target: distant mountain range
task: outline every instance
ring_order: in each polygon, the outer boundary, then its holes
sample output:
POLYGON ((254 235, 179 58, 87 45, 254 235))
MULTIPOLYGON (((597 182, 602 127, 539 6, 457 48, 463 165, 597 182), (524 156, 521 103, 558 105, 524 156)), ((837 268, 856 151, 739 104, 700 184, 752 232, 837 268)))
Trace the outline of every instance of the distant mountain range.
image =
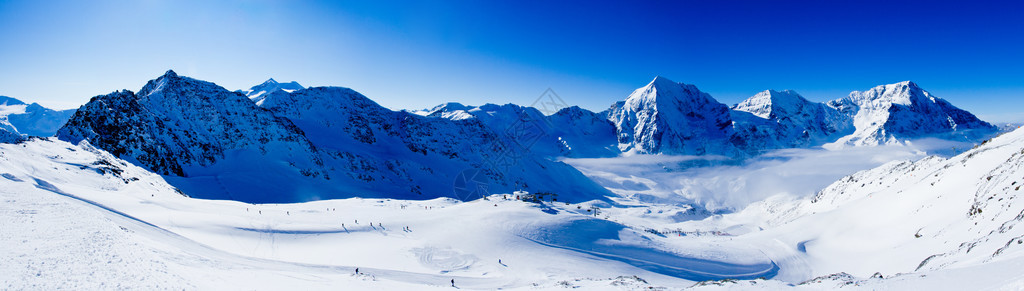
POLYGON ((21 140, 28 136, 38 136, 42 137, 53 136, 56 132, 68 119, 76 110, 63 110, 59 111, 46 108, 36 103, 27 104, 15 98, 4 96, 0 96, 0 142, 15 142, 21 140))
POLYGON ((763 91, 731 107, 721 103, 695 86, 658 77, 600 113, 572 106, 547 115, 535 108, 511 104, 470 106, 451 102, 421 111, 391 111, 350 88, 331 87, 305 88, 296 82, 280 83, 272 79, 246 90, 230 91, 212 83, 181 76, 171 71, 147 83, 138 93, 125 90, 95 97, 76 111, 55 111, 0 96, 0 142, 19 142, 25 135, 52 136, 75 143, 83 141, 160 174, 179 189, 195 197, 256 202, 287 202, 350 197, 377 197, 424 199, 446 196, 467 200, 492 192, 508 193, 518 189, 558 193, 562 200, 576 201, 602 199, 610 193, 571 167, 556 160, 561 157, 587 158, 639 154, 710 155, 742 158, 781 148, 866 146, 897 143, 927 137, 976 141, 1000 130, 909 82, 880 86, 826 103, 811 102, 792 91, 763 91))
MULTIPOLYGON (((562 122, 548 122, 552 128, 543 128, 546 134, 536 151, 547 156, 598 157, 621 154, 652 154, 719 155, 742 158, 759 154, 769 150, 786 148, 866 146, 900 143, 915 139, 930 137, 976 142, 1001 130, 933 95, 909 81, 879 86, 864 92, 854 91, 847 97, 824 103, 811 102, 793 91, 763 91, 731 107, 718 101, 693 85, 675 82, 659 76, 645 86, 635 90, 625 100, 612 104, 608 110, 597 113, 578 108, 571 109, 574 115, 589 120, 585 125, 575 124, 573 119, 562 122)), ((535 109, 511 105, 485 105, 477 107, 448 103, 429 110, 417 111, 421 115, 457 120, 479 119, 494 130, 508 128, 517 116, 527 116, 531 119, 557 118, 562 112, 546 117, 535 109)))
POLYGON ((683 154, 753 155, 771 149, 820 146, 840 147, 845 146, 864 146, 899 143, 913 139, 928 137, 965 140, 977 140, 998 132, 997 128, 931 94, 909 81, 879 86, 864 92, 852 92, 848 97, 824 103, 812 103, 793 91, 764 91, 730 108, 693 86, 658 77, 646 86, 636 90, 623 102, 615 103, 608 112, 609 119, 616 123, 618 147, 625 152, 683 154))

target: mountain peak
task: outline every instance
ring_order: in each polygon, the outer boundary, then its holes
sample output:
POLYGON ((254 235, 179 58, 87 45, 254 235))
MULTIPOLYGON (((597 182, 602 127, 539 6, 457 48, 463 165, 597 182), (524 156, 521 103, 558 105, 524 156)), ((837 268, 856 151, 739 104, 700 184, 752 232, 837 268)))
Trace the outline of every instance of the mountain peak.
POLYGON ((899 82, 894 84, 896 85, 912 87, 919 87, 917 84, 912 81, 908 80, 906 81, 899 82))
POLYGON ((239 91, 258 104, 262 104, 262 100, 264 99, 266 94, 278 91, 284 91, 290 93, 299 90, 305 89, 306 88, 294 81, 286 83, 280 83, 273 78, 269 78, 268 80, 258 85, 252 87, 248 90, 241 90, 239 91))
POLYGON ((168 72, 167 70, 163 76, 164 77, 178 77, 178 76, 174 71, 169 69, 168 72))
POLYGON ((768 119, 773 117, 777 111, 787 112, 788 111, 795 111, 807 104, 812 103, 794 91, 790 90, 777 91, 775 90, 765 90, 735 105, 732 109, 751 113, 762 118, 768 119))
POLYGON ((659 87, 668 86, 678 86, 679 84, 665 77, 659 75, 654 78, 649 84, 649 86, 659 87))
POLYGON ((794 101, 806 101, 806 99, 802 96, 796 92, 792 90, 784 90, 780 91, 770 90, 765 91, 770 97, 773 102, 794 101))
POLYGON ((915 83, 911 81, 904 81, 895 83, 880 85, 874 87, 866 91, 854 91, 846 98, 861 106, 878 103, 874 106, 889 106, 885 104, 891 104, 910 105, 916 103, 929 101, 933 96, 915 83))
POLYGON ((840 145, 874 145, 892 143, 897 143, 914 138, 944 136, 943 139, 976 139, 995 131, 995 127, 971 114, 930 93, 911 81, 904 81, 895 83, 876 86, 866 91, 852 91, 848 97, 830 102, 829 105, 853 116, 856 132, 834 143, 840 145))
POLYGON ((729 144, 728 137, 731 133, 729 108, 693 85, 675 82, 659 75, 647 85, 633 91, 620 106, 617 102, 608 113, 609 119, 615 124, 618 135, 619 148, 622 152, 633 151, 640 153, 705 154, 710 153, 731 155, 735 148, 729 144))

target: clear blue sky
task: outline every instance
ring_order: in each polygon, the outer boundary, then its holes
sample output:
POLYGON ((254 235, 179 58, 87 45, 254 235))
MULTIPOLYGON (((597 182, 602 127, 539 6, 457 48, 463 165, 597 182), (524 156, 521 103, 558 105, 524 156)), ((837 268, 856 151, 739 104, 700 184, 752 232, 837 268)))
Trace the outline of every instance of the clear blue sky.
POLYGON ((911 80, 935 94, 990 121, 1024 121, 1024 3, 986 1, 889 3, 894 1, 694 1, 653 2, 625 1, 621 3, 536 1, 338 1, 316 2, 284 1, 0 1, 0 94, 61 108, 76 108, 90 97, 124 88, 136 90, 168 69, 234 89, 246 88, 270 78, 315 86, 348 86, 393 109, 419 109, 450 101, 474 105, 485 103, 514 103, 528 105, 550 86, 567 102, 600 111, 658 75, 697 86, 728 105, 766 89, 792 89, 815 101, 829 100, 882 84, 911 80))

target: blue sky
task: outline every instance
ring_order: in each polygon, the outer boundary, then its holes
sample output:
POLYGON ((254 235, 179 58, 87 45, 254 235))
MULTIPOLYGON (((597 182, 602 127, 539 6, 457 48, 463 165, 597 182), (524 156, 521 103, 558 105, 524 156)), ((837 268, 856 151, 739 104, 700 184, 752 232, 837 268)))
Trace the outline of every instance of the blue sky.
POLYGON ((658 75, 694 85, 730 105, 765 89, 792 89, 815 101, 834 99, 881 84, 912 80, 931 92, 990 121, 1024 121, 1024 5, 1012 2, 780 1, 565 2, 547 1, 174 1, 0 1, 0 94, 59 108, 75 108, 93 96, 124 88, 136 90, 168 69, 234 89, 246 88, 272 77, 280 81, 296 81, 307 86, 348 86, 386 106, 395 109, 419 109, 450 101, 474 105, 485 103, 531 104, 549 86, 568 103, 600 111, 658 75))

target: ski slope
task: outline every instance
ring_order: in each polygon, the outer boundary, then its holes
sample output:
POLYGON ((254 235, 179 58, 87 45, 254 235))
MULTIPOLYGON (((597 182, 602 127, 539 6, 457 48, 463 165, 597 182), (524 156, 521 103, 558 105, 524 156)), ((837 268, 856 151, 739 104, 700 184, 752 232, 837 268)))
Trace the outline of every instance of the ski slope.
MULTIPOLYGON (((736 277, 745 278, 772 277, 779 269, 768 256, 721 256, 721 250, 672 248, 671 237, 653 235, 619 223, 587 215, 591 206, 607 206, 605 202, 532 204, 495 194, 488 199, 462 203, 451 199, 416 201, 360 198, 291 204, 255 205, 232 201, 201 200, 182 196, 158 176, 83 143, 79 146, 52 139, 36 139, 22 144, 0 144, 0 194, 5 202, 1 211, 4 233, 0 245, 6 245, 0 281, 4 289, 111 289, 130 288, 155 289, 322 289, 345 285, 356 289, 393 290, 422 289, 426 287, 450 288, 452 278, 460 288, 477 289, 563 288, 566 284, 599 288, 642 288, 649 286, 687 287, 695 281, 736 277)), ((750 254, 737 244, 735 254, 750 254)))

